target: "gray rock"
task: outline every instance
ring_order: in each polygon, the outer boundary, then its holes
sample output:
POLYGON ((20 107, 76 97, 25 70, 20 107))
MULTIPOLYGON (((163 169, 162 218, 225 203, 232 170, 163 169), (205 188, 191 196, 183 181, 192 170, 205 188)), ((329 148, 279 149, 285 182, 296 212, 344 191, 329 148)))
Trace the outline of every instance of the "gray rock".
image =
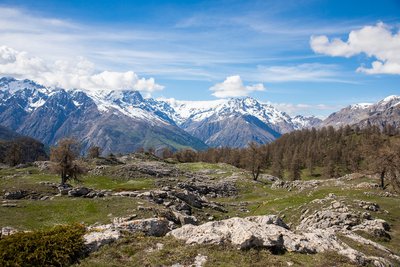
POLYGON ((14 234, 18 232, 18 230, 12 227, 6 226, 8 227, 2 227, 0 233, 0 238, 3 237, 8 236, 14 234))
POLYGON ((338 240, 334 231, 323 229, 314 229, 310 231, 297 234, 280 225, 287 226, 276 216, 255 216, 244 218, 232 218, 220 221, 208 222, 199 226, 189 225, 185 225, 180 228, 173 230, 167 234, 181 240, 183 240, 188 244, 217 244, 217 245, 229 243, 234 245, 241 249, 258 248, 266 248, 275 251, 287 250, 291 252, 308 253, 316 253, 328 251, 334 251, 342 255, 347 257, 352 261, 358 264, 363 265, 371 264, 375 266, 387 266, 388 261, 382 258, 374 257, 369 257, 338 240))
POLYGON ((174 220, 178 222, 182 225, 190 224, 195 225, 197 225, 198 221, 196 217, 195 216, 191 216, 187 215, 177 212, 172 212, 175 218, 177 218, 174 220))
POLYGON ((185 190, 182 192, 174 191, 173 194, 174 196, 183 201, 187 203, 187 204, 196 208, 203 208, 203 205, 204 201, 197 195, 190 192, 186 190, 185 190))
POLYGON ((75 197, 81 197, 86 196, 90 191, 91 193, 91 189, 84 187, 77 187, 79 188, 74 188, 68 191, 68 196, 75 197))
POLYGON ((16 200, 21 199, 27 196, 28 194, 28 192, 23 190, 17 190, 19 191, 7 192, 5 193, 3 197, 5 199, 16 200))
POLYGON ((111 229, 111 226, 110 229, 100 229, 102 230, 97 229, 84 235, 84 239, 85 243, 90 253, 91 252, 98 250, 101 246, 108 244, 117 240, 121 238, 121 234, 119 230, 111 229))
POLYGON ((134 220, 122 222, 117 224, 114 224, 114 227, 119 229, 122 230, 130 232, 142 232, 147 235, 154 236, 164 236, 168 231, 169 233, 171 225, 168 220, 160 218, 150 218, 148 219, 134 220))

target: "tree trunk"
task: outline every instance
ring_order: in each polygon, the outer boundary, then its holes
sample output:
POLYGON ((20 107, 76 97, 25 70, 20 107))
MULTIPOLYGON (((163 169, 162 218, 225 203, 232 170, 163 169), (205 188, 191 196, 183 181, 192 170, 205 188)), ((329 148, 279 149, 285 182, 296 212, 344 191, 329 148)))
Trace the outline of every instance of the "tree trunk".
POLYGON ((61 172, 61 185, 65 185, 66 181, 66 175, 63 169, 61 172))
POLYGON ((384 183, 385 171, 382 171, 380 177, 380 182, 381 184, 380 186, 383 190, 385 186, 384 183))

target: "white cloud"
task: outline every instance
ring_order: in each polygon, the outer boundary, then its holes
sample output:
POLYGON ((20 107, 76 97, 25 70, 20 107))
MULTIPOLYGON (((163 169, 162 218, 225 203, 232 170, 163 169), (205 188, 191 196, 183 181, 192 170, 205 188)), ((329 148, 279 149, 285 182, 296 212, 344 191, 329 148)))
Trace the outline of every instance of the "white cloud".
POLYGON ((322 81, 337 80, 334 77, 338 76, 337 70, 337 66, 333 65, 313 63, 303 64, 288 66, 258 66, 258 72, 254 73, 255 79, 265 82, 282 82, 305 81, 309 82, 312 81, 322 81))
POLYGON ((236 97, 246 96, 250 93, 254 91, 264 91, 265 89, 264 85, 260 83, 258 84, 251 85, 245 86, 242 81, 239 75, 235 75, 233 76, 229 76, 221 83, 217 83, 209 89, 215 93, 211 94, 219 98, 236 97))
POLYGON ((31 79, 48 86, 56 86, 68 89, 75 88, 90 90, 104 89, 115 90, 129 89, 132 90, 138 90, 147 94, 163 89, 163 86, 156 84, 153 78, 146 79, 144 78, 139 78, 137 74, 132 71, 122 72, 103 71, 97 72, 93 63, 83 58, 79 58, 75 61, 60 60, 53 62, 46 61, 38 57, 32 57, 26 52, 21 52, 6 46, 0 46, 0 76, 12 76, 18 78, 26 78, 31 79))
POLYGON ((318 104, 308 104, 300 103, 296 104, 292 103, 277 103, 267 102, 267 104, 270 104, 277 108, 277 109, 285 112, 292 116, 295 116, 301 114, 307 116, 318 114, 319 114, 319 118, 323 119, 324 118, 332 112, 336 111, 344 106, 340 105, 336 105, 318 104))
POLYGON ((362 66, 357 69, 357 71, 369 74, 400 74, 400 34, 399 29, 393 33, 391 28, 387 25, 381 22, 380 22, 373 26, 366 26, 358 30, 350 31, 347 42, 340 39, 334 39, 330 41, 328 37, 324 35, 311 37, 310 42, 311 48, 317 53, 333 56, 338 56, 349 57, 363 53, 376 60, 372 62, 370 69, 362 66))

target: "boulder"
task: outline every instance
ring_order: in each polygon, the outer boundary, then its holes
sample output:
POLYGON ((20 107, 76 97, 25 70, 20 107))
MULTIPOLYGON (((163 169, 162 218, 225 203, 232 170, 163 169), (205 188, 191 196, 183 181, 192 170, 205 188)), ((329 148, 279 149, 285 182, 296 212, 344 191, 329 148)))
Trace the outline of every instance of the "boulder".
POLYGON ((90 189, 86 187, 76 187, 78 188, 74 188, 68 191, 68 196, 75 197, 81 197, 86 196, 90 191, 91 193, 91 189, 90 189))
POLYGON ((3 197, 4 199, 15 200, 21 199, 27 196, 28 194, 28 192, 23 190, 17 190, 19 191, 6 192, 3 197))
POLYGON ((90 253, 91 252, 98 250, 101 246, 108 244, 117 240, 121 237, 121 234, 119 230, 111 229, 111 226, 110 229, 100 229, 102 230, 97 229, 88 233, 84 235, 84 239, 85 243, 90 253))
POLYGON ((133 220, 123 222, 116 224, 112 226, 117 229, 134 233, 135 232, 142 232, 147 235, 154 236, 163 236, 168 232, 169 232, 171 227, 171 223, 167 219, 161 218, 151 218, 147 219, 133 220))
POLYGON ((219 245, 228 243, 236 246, 240 249, 259 248, 266 248, 274 252, 285 251, 303 253, 318 253, 328 251, 334 251, 349 258, 353 262, 360 265, 390 266, 390 264, 386 259, 375 257, 369 257, 362 253, 348 246, 337 238, 334 231, 330 229, 315 229, 301 233, 295 233, 289 230, 284 222, 276 216, 254 216, 245 218, 232 218, 220 221, 209 222, 199 226, 189 225, 185 225, 180 228, 171 231, 167 235, 183 240, 188 244, 214 244, 219 245))
POLYGON ((10 235, 14 234, 18 232, 19 231, 15 229, 15 228, 7 226, 8 227, 2 227, 0 233, 0 238, 10 235))
POLYGON ((176 191, 172 192, 175 197, 185 202, 189 205, 199 209, 203 208, 203 204, 204 202, 201 198, 201 197, 197 195, 186 190, 182 191, 184 192, 180 192, 176 191))
POLYGON ((188 224, 172 231, 167 234, 181 240, 185 240, 187 244, 213 244, 220 245, 230 243, 241 249, 247 249, 255 247, 262 247, 269 248, 274 250, 283 248, 283 239, 279 229, 287 230, 281 227, 271 224, 266 224, 261 226, 256 222, 241 218, 234 217, 226 220, 209 222, 199 226, 196 226, 188 224))
POLYGON ((72 190, 73 187, 72 186, 68 184, 63 184, 65 185, 59 185, 58 188, 60 195, 68 195, 68 193, 71 189, 72 190))

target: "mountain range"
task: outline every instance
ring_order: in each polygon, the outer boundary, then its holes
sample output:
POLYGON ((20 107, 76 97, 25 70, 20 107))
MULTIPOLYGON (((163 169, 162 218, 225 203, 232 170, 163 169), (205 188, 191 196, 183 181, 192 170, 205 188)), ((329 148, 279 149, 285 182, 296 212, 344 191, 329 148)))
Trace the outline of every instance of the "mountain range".
POLYGON ((336 128, 347 125, 356 125, 361 127, 365 127, 371 125, 375 125, 381 128, 390 125, 396 128, 400 127, 400 96, 391 95, 387 97, 376 103, 362 103, 351 105, 337 112, 333 113, 320 124, 320 127, 325 126, 332 126, 336 128))
POLYGON ((351 106, 331 115, 324 122, 317 118, 300 116, 292 117, 269 104, 261 103, 251 97, 208 101, 180 101, 172 99, 161 99, 143 98, 139 91, 125 90, 69 90, 46 87, 29 80, 19 80, 8 77, 0 78, 0 124, 18 133, 38 139, 47 145, 55 145, 60 138, 68 136, 77 138, 81 142, 83 151, 93 145, 100 146, 104 153, 116 152, 127 153, 142 147, 160 149, 168 147, 173 150, 188 148, 199 150, 209 147, 229 146, 234 147, 243 147, 252 141, 262 144, 271 142, 283 134, 295 130, 326 125, 337 127, 344 124, 365 124, 368 119, 372 123, 382 123, 388 118, 392 118, 387 123, 393 123, 398 126, 398 107, 394 103, 400 99, 393 96, 392 100, 372 105, 351 106))

